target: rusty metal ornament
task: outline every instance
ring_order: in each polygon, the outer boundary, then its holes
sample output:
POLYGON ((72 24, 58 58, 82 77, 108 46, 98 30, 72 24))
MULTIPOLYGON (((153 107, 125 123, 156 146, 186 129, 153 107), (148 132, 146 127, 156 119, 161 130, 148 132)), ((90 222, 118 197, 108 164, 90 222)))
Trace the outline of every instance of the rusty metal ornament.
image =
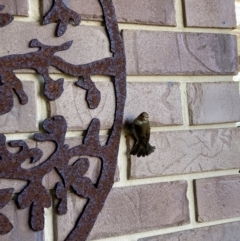
POLYGON ((5 13, 1 13, 1 12, 5 7, 4 5, 0 5, 0 27, 3 27, 7 25, 13 21, 13 16, 11 14, 5 13))
MULTIPOLYGON (((10 141, 10 146, 19 147, 18 153, 12 153, 7 149, 5 136, 0 133, 0 178, 15 179, 28 181, 28 185, 22 190, 17 199, 18 204, 21 209, 30 207, 30 227, 36 231, 44 229, 44 208, 51 207, 51 196, 42 184, 43 177, 55 168, 63 181, 56 183, 56 198, 60 200, 57 210, 59 214, 65 214, 67 210, 67 195, 70 188, 74 190, 76 194, 87 199, 87 203, 79 217, 76 225, 65 240, 70 241, 82 241, 86 240, 114 182, 114 177, 117 164, 117 159, 126 93, 126 66, 123 42, 119 32, 114 8, 112 0, 99 0, 102 7, 106 28, 109 38, 111 50, 114 56, 82 65, 73 65, 54 55, 57 51, 64 51, 71 47, 71 41, 58 46, 47 46, 35 39, 30 42, 30 47, 38 47, 39 51, 23 54, 19 54, 0 57, 0 114, 5 114, 13 108, 13 94, 16 93, 21 104, 27 104, 28 99, 21 82, 15 75, 13 71, 17 69, 35 69, 45 80, 44 94, 51 101, 60 97, 63 92, 63 79, 52 80, 47 72, 50 65, 67 74, 78 77, 76 86, 87 90, 86 98, 89 108, 97 108, 102 96, 91 79, 91 75, 108 75, 114 78, 114 83, 116 102, 116 106, 113 126, 106 145, 101 146, 99 139, 100 121, 96 118, 92 120, 85 136, 82 144, 71 148, 65 144, 65 136, 67 129, 67 124, 64 116, 55 116, 46 119, 43 123, 44 133, 38 133, 34 135, 34 139, 39 142, 50 141, 56 144, 55 152, 41 164, 30 169, 26 169, 21 166, 23 162, 30 158, 33 163, 38 161, 44 153, 38 148, 30 149, 24 140, 10 141), (101 161, 101 173, 95 185, 89 178, 84 176, 89 167, 89 161, 86 156, 98 157, 101 161), (70 159, 77 156, 81 157, 72 165, 68 164, 70 159)), ((75 24, 79 24, 81 19, 79 15, 65 6, 62 0, 55 0, 53 7, 44 19, 43 23, 48 24, 60 20, 57 30, 57 36, 63 35, 67 28, 68 20, 72 18, 75 24)), ((0 190, 0 210, 12 199, 13 188, 0 190)), ((7 234, 13 227, 6 216, 0 213, 0 234, 7 234)), ((4 27, 12 21, 11 14, 0 14, 0 27, 4 27)), ((0 5, 0 11, 4 8, 0 5)))

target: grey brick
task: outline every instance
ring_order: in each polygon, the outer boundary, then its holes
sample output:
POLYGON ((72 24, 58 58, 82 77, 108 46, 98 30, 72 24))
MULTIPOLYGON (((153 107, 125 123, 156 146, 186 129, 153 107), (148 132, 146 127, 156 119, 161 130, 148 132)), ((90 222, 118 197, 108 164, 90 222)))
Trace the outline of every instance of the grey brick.
POLYGON ((236 28, 235 2, 234 0, 227 0, 229 1, 221 0, 210 0, 212 1, 204 0, 184 0, 186 24, 186 26, 191 27, 197 27, 220 28, 236 28))
POLYGON ((190 124, 194 125, 201 124, 223 123, 230 122, 236 122, 240 120, 240 105, 239 86, 239 82, 219 82, 217 83, 197 83, 187 84, 187 88, 188 104, 190 124))
MULTIPOLYGON (((183 131, 157 132, 151 133, 150 143, 154 146, 156 146, 156 151, 149 156, 137 158, 136 156, 131 156, 131 178, 140 178, 158 176, 174 175, 178 174, 202 172, 220 170, 234 169, 234 168, 238 169, 240 165, 240 145, 239 141, 240 137, 240 130, 236 128, 232 128, 230 129, 215 129, 201 130, 183 131)), ((130 149, 132 142, 127 143, 130 149)), ((129 138, 128 140, 133 140, 129 138)))
POLYGON ((28 12, 29 10, 29 4, 28 0, 1 0, 0 4, 5 6, 5 8, 0 12, 3 13, 9 13, 13 15, 25 16, 29 16, 28 12))
POLYGON ((178 241, 176 240, 183 241, 193 241, 191 240, 198 241, 237 241, 239 240, 240 230, 240 223, 238 222, 233 222, 235 223, 230 223, 202 228, 200 228, 189 230, 162 235, 158 236, 143 238, 138 239, 138 241, 178 241))
MULTIPOLYGON (((122 188, 113 188, 108 196, 103 208, 97 219, 95 224, 87 240, 104 238, 156 229, 166 227, 182 225, 189 222, 188 205, 188 201, 186 197, 187 186, 187 182, 174 182, 170 183, 162 183, 147 185, 134 186, 122 188)), ((57 222, 56 231, 58 240, 63 240, 73 227, 85 203, 84 199, 81 199, 72 193, 68 198, 69 212, 64 216, 57 216, 57 222)))
POLYGON ((229 218, 239 217, 240 213, 240 205, 239 200, 240 196, 239 192, 240 184, 240 175, 234 175, 233 176, 229 176, 209 178, 203 179, 195 180, 195 188, 197 208, 197 214, 198 222, 206 222, 215 220, 219 220, 229 218))
MULTIPOLYGON (((175 9, 174 5, 176 0, 113 0, 114 5, 118 22, 136 23, 149 24, 171 26, 176 26, 175 13, 175 9)), ((64 0, 64 4, 75 11, 80 14, 83 20, 102 20, 102 10, 99 2, 95 0, 64 0)), ((50 9, 52 5, 52 1, 47 0, 43 0, 43 13, 46 14, 50 9)))
POLYGON ((25 132, 29 132, 38 131, 37 112, 37 102, 36 84, 32 81, 22 81, 24 90, 28 96, 28 103, 24 105, 20 104, 19 101, 18 97, 14 94, 14 105, 11 111, 5 114, 0 116, 0 133, 8 133, 25 132))
POLYGON ((123 36, 127 61, 127 73, 133 75, 214 75, 235 74, 238 68, 237 49, 237 45, 236 36, 225 34, 199 33, 181 33, 165 32, 151 31, 129 30, 123 30, 123 36))
POLYGON ((161 83, 147 82, 147 78, 145 83, 127 83, 127 98, 124 113, 124 121, 128 120, 128 122, 132 122, 141 112, 146 112, 149 114, 150 126, 155 127, 165 125, 179 125, 183 124, 182 111, 181 99, 181 95, 179 87, 179 83, 170 82, 166 83, 161 83))

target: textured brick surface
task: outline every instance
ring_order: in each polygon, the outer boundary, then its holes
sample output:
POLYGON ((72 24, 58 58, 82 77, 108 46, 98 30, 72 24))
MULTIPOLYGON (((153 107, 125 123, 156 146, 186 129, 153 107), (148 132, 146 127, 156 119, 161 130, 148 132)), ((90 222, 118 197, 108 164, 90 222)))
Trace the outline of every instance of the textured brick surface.
POLYGON ((178 33, 164 32, 132 30, 124 30, 123 35, 127 60, 127 70, 128 74, 157 74, 166 75, 170 74, 175 75, 207 75, 232 74, 236 72, 238 67, 237 54, 237 44, 236 37, 232 35, 224 34, 198 33, 178 33))
MULTIPOLYGON (((128 93, 125 108, 124 120, 133 121, 141 112, 146 111, 148 112, 150 116, 151 126, 172 125, 178 125, 183 123, 182 116, 181 97, 178 83, 168 82, 170 83, 127 83, 127 89, 128 93)), ((65 116, 68 122, 68 127, 70 130, 81 129, 86 129, 93 117, 96 117, 100 119, 102 129, 110 129, 112 125, 113 121, 115 105, 115 96, 113 86, 111 82, 96 82, 96 86, 101 92, 101 101, 99 107, 94 110, 89 109, 85 100, 85 95, 86 91, 73 85, 73 83, 65 83, 64 92, 60 98, 50 103, 51 109, 51 114, 54 115, 58 114, 65 116)))
MULTIPOLYGON (((175 15, 175 7, 174 9, 175 0, 113 0, 114 5, 116 12, 117 18, 119 22, 140 23, 148 24, 176 26, 175 15)), ((102 12, 100 4, 97 0, 64 0, 64 4, 75 11, 81 15, 82 19, 87 20, 102 20, 102 12)), ((43 10, 44 14, 48 12, 53 1, 45 0, 43 2, 43 10)))
POLYGON ((11 232, 5 235, 1 235, 0 238, 1 241, 44 241, 43 232, 43 231, 36 232, 30 229, 29 226, 29 208, 23 209, 18 209, 15 204, 14 201, 10 201, 4 208, 0 210, 0 212, 4 214, 9 220, 13 225, 14 227, 11 232))
POLYGON ((150 83, 127 83, 127 98, 124 113, 124 119, 132 122, 140 113, 145 111, 148 112, 151 126, 172 125, 178 125, 183 123, 182 114, 181 95, 178 83, 169 82, 167 83, 150 83))
MULTIPOLYGON (((187 186, 187 182, 174 182, 170 183, 164 183, 147 185, 135 186, 124 188, 116 188, 112 189, 105 203, 102 211, 99 215, 95 224, 87 240, 89 240, 115 236, 147 230, 151 230, 164 227, 181 225, 189 221, 188 210, 188 201, 186 197, 187 186)), ((65 216, 57 215, 56 218, 57 218, 56 227, 57 240, 63 240, 73 227, 86 201, 84 199, 80 199, 74 194, 70 194, 68 197, 68 205, 69 211, 65 216)))
POLYGON ((240 213, 240 205, 239 201, 240 195, 239 191, 240 185, 240 175, 235 175, 231 176, 219 177, 203 179, 195 180, 195 188, 197 208, 197 217, 199 222, 204 222, 223 219, 237 217, 239 217, 240 213))
POLYGON ((186 197, 187 186, 187 182, 174 182, 170 183, 163 183, 147 185, 135 186, 124 188, 120 188, 112 189, 98 218, 89 236, 89 239, 95 239, 120 235, 157 229, 172 226, 178 226, 183 224, 189 222, 188 207, 188 201, 186 197))
POLYGON ((68 212, 64 215, 59 215, 55 213, 54 220, 55 218, 55 236, 56 240, 64 240, 74 227, 83 208, 86 203, 87 200, 80 197, 73 193, 68 193, 68 204, 67 202, 68 212))
POLYGON ((14 15, 27 16, 28 16, 29 5, 28 0, 1 0, 0 3, 0 5, 4 5, 6 7, 0 12, 3 13, 9 13, 14 15))
POLYGON ((0 56, 10 55, 8 53, 15 54, 23 54, 29 52, 33 52, 38 50, 38 48, 29 48, 29 42, 33 39, 37 39, 41 42, 46 45, 60 45, 68 41, 73 40, 73 43, 69 50, 58 52, 55 55, 62 57, 66 61, 73 64, 82 64, 90 62, 111 56, 111 54, 109 51, 109 42, 107 36, 103 27, 80 26, 74 26, 68 25, 67 32, 60 38, 54 37, 56 24, 51 24, 42 26, 37 23, 32 23, 16 22, 16 21, 1 29, 0 33, 0 41, 2 48, 0 48, 0 56))
POLYGON ((235 5, 235 0, 210 0, 212 1, 206 0, 184 0, 186 24, 189 27, 206 27, 213 28, 211 27, 224 28, 236 28, 235 5))
POLYGON ((198 241, 239 241, 240 229, 240 222, 233 222, 235 223, 221 224, 223 225, 212 226, 204 228, 200 228, 186 231, 171 233, 173 234, 168 234, 159 236, 144 238, 138 239, 138 241, 193 241, 191 240, 198 241))
POLYGON ((14 105, 11 111, 5 114, 0 116, 0 133, 6 133, 25 132, 38 131, 37 114, 36 92, 36 87, 34 82, 32 81, 23 81, 23 86, 24 90, 28 96, 28 103, 25 105, 20 104, 19 101, 18 97, 14 94, 14 105))
POLYGON ((97 109, 89 109, 86 100, 85 102, 86 90, 78 87, 78 89, 74 84, 69 82, 64 84, 65 91, 59 99, 50 103, 51 111, 51 115, 63 115, 66 119, 68 123, 68 130, 80 130, 87 129, 92 119, 96 117, 101 121, 101 129, 110 129, 113 123, 115 106, 115 100, 113 84, 110 81, 102 83, 98 82, 97 81, 96 86, 101 93, 101 101, 97 109))
POLYGON ((187 173, 201 172, 226 169, 239 168, 240 166, 240 142, 239 144, 240 136, 240 130, 236 128, 230 129, 219 129, 205 130, 183 131, 177 131, 153 133, 151 135, 150 143, 157 147, 154 153, 147 157, 136 158, 135 156, 131 156, 131 178, 139 178, 155 176, 168 175, 187 173))
POLYGON ((240 105, 239 86, 239 82, 219 82, 217 83, 199 83, 187 84, 187 88, 188 104, 190 124, 209 124, 214 123, 235 122, 240 121, 240 105))

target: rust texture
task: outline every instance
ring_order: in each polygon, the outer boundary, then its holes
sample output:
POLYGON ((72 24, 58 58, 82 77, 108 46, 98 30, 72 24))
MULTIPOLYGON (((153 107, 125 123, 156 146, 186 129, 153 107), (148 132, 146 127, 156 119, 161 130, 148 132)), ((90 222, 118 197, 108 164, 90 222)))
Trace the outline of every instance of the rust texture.
MULTIPOLYGON (((65 144, 65 136, 67 129, 67 124, 64 116, 55 116, 46 119, 43 123, 44 133, 36 133, 33 138, 39 142, 50 141, 56 144, 55 151, 42 163, 30 169, 23 168, 21 164, 29 158, 34 164, 42 157, 43 153, 39 148, 29 148, 24 140, 9 141, 10 146, 19 148, 18 152, 13 153, 8 150, 5 136, 0 133, 0 178, 15 179, 28 181, 27 185, 17 197, 17 203, 21 210, 30 206, 30 227, 36 231, 44 229, 44 208, 51 207, 51 196, 42 183, 42 178, 55 168, 63 181, 56 183, 56 197, 59 201, 57 210, 60 215, 67 213, 67 197, 69 189, 73 190, 76 194, 88 200, 75 226, 71 232, 65 240, 70 241, 82 241, 86 240, 113 184, 116 167, 126 94, 126 66, 123 42, 119 32, 113 4, 111 0, 99 0, 104 14, 105 24, 111 47, 112 57, 106 58, 83 65, 73 65, 54 55, 57 51, 64 51, 71 47, 71 41, 58 46, 47 46, 35 39, 30 42, 30 46, 39 49, 35 52, 0 57, 0 114, 5 114, 13 108, 13 94, 16 93, 21 104, 27 104, 28 99, 21 82, 14 74, 15 69, 34 69, 42 76, 45 82, 44 95, 51 101, 57 99, 63 92, 64 79, 52 80, 48 73, 49 66, 54 66, 62 72, 77 77, 76 88, 80 87, 86 90, 86 99, 89 108, 97 108, 100 101, 101 95, 91 78, 92 75, 105 75, 112 76, 115 90, 116 106, 113 126, 106 145, 101 146, 99 140, 100 122, 98 118, 92 119, 82 144, 71 148, 65 144), (89 167, 89 161, 86 156, 98 157, 102 164, 101 173, 95 185, 90 179, 84 176, 89 167), (73 165, 69 165, 69 160, 76 156, 80 157, 73 165)), ((47 24, 57 21, 59 22, 56 33, 60 37, 66 30, 69 19, 73 19, 76 25, 80 23, 81 17, 73 11, 67 8, 61 0, 55 0, 52 8, 42 23, 47 24)), ((13 188, 0 190, 0 210, 12 199, 13 188)), ((6 216, 0 213, 0 234, 8 233, 13 227, 6 216)), ((4 27, 12 21, 12 17, 7 14, 0 14, 0 26, 4 27)), ((1 5, 0 10, 4 8, 1 5)))
POLYGON ((0 5, 0 27, 3 27, 7 25, 13 21, 13 16, 11 14, 5 13, 1 13, 1 12, 4 8, 5 6, 4 5, 0 5))

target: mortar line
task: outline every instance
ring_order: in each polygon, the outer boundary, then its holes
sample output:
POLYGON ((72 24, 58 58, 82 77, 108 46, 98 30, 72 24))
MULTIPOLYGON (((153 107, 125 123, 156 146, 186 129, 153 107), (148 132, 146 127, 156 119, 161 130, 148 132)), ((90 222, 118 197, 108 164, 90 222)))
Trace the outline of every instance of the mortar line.
MULTIPOLYGON (((127 78, 127 83, 143 83, 141 82, 148 83, 154 82, 163 83, 171 82, 188 83, 209 83, 214 82, 212 83, 219 82, 239 82, 232 79, 238 75, 224 75, 220 76, 216 75, 194 76, 182 75, 128 75, 127 78)), ((66 82, 76 82, 78 78, 70 76, 69 76, 63 73, 64 74, 56 73, 50 73, 50 77, 54 79, 64 78, 65 83, 66 82)), ((110 81, 108 76, 107 78, 107 76, 96 75, 91 77, 94 82, 106 82, 110 81)), ((29 78, 35 78, 33 77, 37 75, 33 73, 22 74, 24 73, 16 73, 16 75, 23 79, 22 80, 22 81, 26 81, 26 77, 24 76, 29 76, 29 78)))
POLYGON ((28 1, 29 6, 29 10, 28 12, 29 16, 25 17, 27 16, 14 16, 14 21, 25 22, 39 22, 41 18, 41 17, 40 2, 39 0, 32 0, 28 1))
POLYGON ((120 179, 119 183, 123 183, 124 184, 128 179, 128 159, 126 153, 127 153, 126 142, 125 136, 124 134, 124 130, 123 132, 122 130, 121 135, 119 150, 118 157, 118 161, 119 175, 120 179))
MULTIPOLYGON (((180 131, 184 131, 201 130, 221 129, 233 128, 237 128, 237 122, 233 122, 235 123, 222 123, 211 125, 201 125, 184 127, 183 125, 177 126, 169 126, 155 127, 151 127, 151 133, 158 132, 180 131)), ((27 139, 35 133, 37 132, 35 131, 31 131, 33 132, 12 133, 5 133, 4 135, 6 136, 7 140, 26 139, 27 139)), ((67 131, 66 136, 68 138, 80 137, 84 137, 83 133, 84 135, 85 130, 69 130, 71 131, 67 131)), ((100 135, 108 135, 109 131, 110 130, 100 130, 100 135)))
POLYGON ((160 132, 177 131, 184 131, 201 130, 206 130, 217 129, 221 129, 236 128, 238 122, 234 122, 232 123, 221 123, 211 124, 195 125, 191 125, 187 126, 187 125, 174 126, 170 126, 154 127, 151 126, 151 132, 160 132))
POLYGON ((239 169, 227 169, 225 170, 216 170, 201 172, 192 173, 176 174, 169 175, 163 176, 158 176, 145 178, 133 179, 129 179, 125 181, 119 182, 115 182, 114 184, 114 188, 123 187, 151 184, 168 182, 179 181, 195 180, 208 178, 225 176, 238 175, 239 175, 240 178, 239 169))
POLYGON ((54 224, 53 211, 54 209, 52 204, 49 208, 44 208, 44 221, 45 219, 44 228, 44 241, 54 241, 54 224))
POLYGON ((184 82, 180 82, 180 87, 179 85, 181 97, 182 112, 183 124, 183 126, 186 128, 184 129, 188 129, 189 125, 189 113, 187 99, 187 90, 186 83, 184 82))
MULTIPOLYGON (((200 76, 182 75, 127 75, 127 82, 129 83, 134 82, 143 82, 147 83, 152 82, 160 82, 158 83, 167 82, 183 82, 187 83, 218 82, 239 82, 232 79, 237 75, 221 75, 223 76, 215 75, 204 75, 200 76)), ((77 78, 75 77, 70 76, 63 73, 50 73, 50 77, 54 78, 52 79, 64 78, 64 81, 69 82, 73 82, 77 81, 77 78)), ((94 82, 101 82, 110 81, 108 76, 96 75, 91 77, 94 82)), ((16 74, 20 76, 23 75, 34 75, 30 73, 28 74, 24 74, 18 73, 16 74)))
POLYGON ((138 75, 127 75, 127 82, 147 82, 145 83, 152 82, 180 82, 189 83, 216 82, 239 82, 232 79, 237 75, 221 75, 223 76, 215 75, 204 75, 200 76, 182 75, 138 75))
POLYGON ((180 30, 184 29, 184 18, 182 0, 175 0, 175 17, 177 25, 177 29, 181 29, 180 30))
POLYGON ((189 204, 188 203, 189 208, 189 212, 190 222, 193 226, 194 225, 196 224, 196 218, 195 205, 194 190, 193 179, 189 178, 190 179, 187 179, 188 186, 187 195, 188 200, 189 204))
MULTIPOLYGON (((120 31, 125 30, 141 30, 146 31, 167 32, 171 32, 176 33, 180 32, 187 33, 203 33, 224 34, 234 34, 234 29, 230 29, 214 28, 216 29, 208 28, 197 28, 187 27, 181 28, 169 26, 165 26, 151 25, 144 24, 124 23, 119 23, 118 25, 120 31)), ((27 17, 15 16, 14 19, 15 21, 24 22, 39 22, 40 15, 36 17, 38 18, 27 17)), ((89 21, 84 21, 83 19, 80 26, 95 26, 102 27, 104 26, 103 22, 101 22, 93 20, 89 21)))

